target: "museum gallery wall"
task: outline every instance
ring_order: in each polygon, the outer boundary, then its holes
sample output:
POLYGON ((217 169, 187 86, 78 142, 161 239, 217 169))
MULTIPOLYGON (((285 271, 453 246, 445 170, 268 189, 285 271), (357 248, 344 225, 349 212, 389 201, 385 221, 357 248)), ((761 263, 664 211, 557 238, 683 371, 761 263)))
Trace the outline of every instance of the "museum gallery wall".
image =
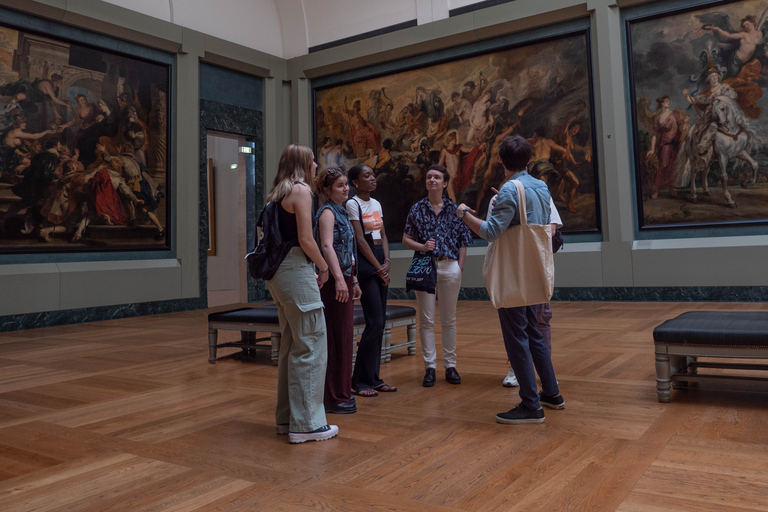
POLYGON ((457 59, 423 60, 420 64, 404 63, 400 71, 383 73, 375 68, 366 71, 365 79, 330 79, 315 88, 315 144, 319 167, 368 165, 376 172, 377 190, 371 195, 381 202, 389 241, 400 241, 409 207, 424 195, 426 169, 433 164, 445 165, 451 175, 448 192, 457 203, 464 202, 485 216, 493 187, 498 188, 505 177, 498 158, 498 144, 507 135, 521 135, 531 142, 534 153, 529 172, 547 182, 562 217, 566 233, 600 233, 600 211, 594 141, 594 112, 592 99, 589 30, 579 30, 552 38, 528 40, 512 45, 500 41, 495 48, 457 59))
POLYGON ((768 49, 765 38, 768 27, 768 0, 751 0, 703 6, 627 19, 626 29, 629 52, 629 84, 633 117, 634 163, 639 230, 650 230, 764 223, 768 217, 768 180, 765 169, 768 162, 768 118, 763 90, 768 84, 768 49))
POLYGON ((154 62, 73 40, 0 23, 0 253, 59 253, 169 249, 168 227, 170 218, 168 132, 170 77, 170 65, 154 62))

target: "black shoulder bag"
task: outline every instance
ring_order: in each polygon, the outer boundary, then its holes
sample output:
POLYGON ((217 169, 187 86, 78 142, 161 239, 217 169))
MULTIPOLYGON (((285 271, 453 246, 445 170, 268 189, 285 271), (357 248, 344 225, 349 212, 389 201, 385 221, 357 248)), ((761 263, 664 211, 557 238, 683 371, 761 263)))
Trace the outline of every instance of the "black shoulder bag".
POLYGON ((293 246, 291 243, 283 241, 279 227, 278 206, 277 202, 269 202, 262 210, 257 221, 257 239, 255 249, 245 256, 251 277, 255 279, 269 280, 274 276, 285 257, 293 246))

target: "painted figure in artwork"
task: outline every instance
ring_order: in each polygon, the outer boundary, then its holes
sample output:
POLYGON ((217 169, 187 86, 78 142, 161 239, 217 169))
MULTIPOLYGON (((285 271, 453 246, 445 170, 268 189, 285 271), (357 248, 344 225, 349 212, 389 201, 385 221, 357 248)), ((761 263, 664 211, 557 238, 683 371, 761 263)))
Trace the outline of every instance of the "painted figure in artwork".
POLYGON ((756 181, 757 163, 750 155, 756 148, 756 134, 737 102, 738 95, 730 85, 721 82, 722 71, 711 60, 706 77, 706 88, 694 96, 686 89, 682 93, 686 99, 698 112, 698 117, 695 125, 689 132, 682 161, 677 170, 691 182, 691 200, 696 201, 695 176, 701 173, 703 177, 702 183, 704 195, 709 195, 706 175, 714 157, 720 162, 721 180, 726 206, 735 208, 736 204, 728 190, 727 164, 731 159, 736 158, 747 162, 754 171, 753 178, 742 182, 742 186, 748 186, 756 181))
POLYGON ((368 148, 373 149, 377 152, 380 148, 380 136, 379 132, 375 130, 371 123, 364 119, 360 113, 361 107, 360 100, 356 100, 353 104, 352 108, 348 108, 345 97, 344 106, 345 112, 349 119, 349 134, 348 139, 356 156, 364 156, 368 148))
POLYGON ((451 198, 455 198, 467 186, 475 171, 475 164, 482 155, 482 152, 486 145, 484 143, 473 147, 467 147, 458 143, 456 131, 451 131, 446 135, 445 144, 440 154, 438 165, 445 166, 451 178, 448 183, 446 191, 451 198))
POLYGON ((26 132, 27 123, 26 119, 17 116, 10 128, 6 133, 0 146, 0 173, 14 174, 20 172, 30 164, 30 160, 27 154, 21 151, 22 144, 23 140, 38 140, 47 135, 55 133, 55 130, 50 129, 42 132, 32 134, 26 132))
POLYGON ((557 131, 560 144, 565 150, 559 163, 560 180, 557 189, 557 198, 566 205, 567 210, 576 214, 577 210, 574 205, 574 199, 579 183, 575 170, 591 159, 591 149, 577 144, 574 139, 582 129, 578 119, 585 111, 585 105, 580 105, 576 111, 568 115, 563 125, 557 131), (574 154, 578 151, 584 154, 583 160, 578 160, 574 154))
POLYGON ((765 36, 765 23, 768 11, 767 8, 759 20, 753 15, 747 15, 740 20, 741 31, 737 31, 731 27, 729 15, 721 12, 712 13, 696 16, 699 20, 705 23, 701 29, 712 31, 718 41, 725 43, 725 50, 720 63, 727 69, 727 76, 737 77, 743 66, 756 56, 759 48, 764 55, 766 51, 765 36))
MULTIPOLYGON (((646 154, 646 162, 648 166, 657 169, 653 181, 651 199, 656 199, 662 187, 667 187, 670 197, 678 197, 675 188, 675 174, 678 152, 680 148, 680 124, 678 118, 679 114, 674 112, 670 109, 671 99, 667 94, 656 99, 656 114, 645 113, 649 120, 649 125, 652 135, 650 147, 646 154)), ((641 109, 647 111, 648 102, 643 99, 640 104, 641 109)))

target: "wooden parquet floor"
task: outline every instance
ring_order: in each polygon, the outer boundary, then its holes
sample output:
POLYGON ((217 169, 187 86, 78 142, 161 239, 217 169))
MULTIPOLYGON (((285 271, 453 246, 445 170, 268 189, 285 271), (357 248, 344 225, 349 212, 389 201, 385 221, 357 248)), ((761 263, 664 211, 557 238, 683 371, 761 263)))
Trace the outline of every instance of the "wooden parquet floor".
MULTIPOLYGON (((373 398, 358 397, 358 414, 328 417, 341 428, 339 437, 326 442, 290 446, 285 436, 275 436, 274 418, 276 369, 265 356, 249 363, 227 359, 208 365, 206 310, 0 334, 0 511, 60 511, 451 511, 670 510, 739 511, 768 509, 768 395, 764 386, 734 391, 705 386, 673 391, 671 403, 661 404, 656 399, 652 329, 662 321, 689 310, 768 310, 764 304, 642 303, 553 303, 553 360, 567 409, 547 412, 544 425, 508 426, 495 423, 494 415, 518 403, 517 391, 500 386, 507 369, 496 312, 485 302, 461 302, 458 310, 460 386, 447 385, 440 370, 436 387, 422 388, 422 358, 395 351, 392 362, 382 366, 382 376, 400 390, 373 398)), ((234 340, 238 334, 224 331, 219 338, 234 340)), ((405 337, 404 328, 392 334, 405 337)))

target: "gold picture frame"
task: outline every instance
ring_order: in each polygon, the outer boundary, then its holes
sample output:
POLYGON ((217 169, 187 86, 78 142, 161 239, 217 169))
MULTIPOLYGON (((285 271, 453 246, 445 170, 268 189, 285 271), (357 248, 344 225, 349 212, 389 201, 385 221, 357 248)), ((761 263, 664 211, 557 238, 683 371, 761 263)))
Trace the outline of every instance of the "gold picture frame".
POLYGON ((207 256, 216 256, 215 221, 215 201, 214 174, 213 159, 208 157, 208 170, 207 174, 208 192, 208 199, 207 203, 208 207, 208 241, 207 256))

